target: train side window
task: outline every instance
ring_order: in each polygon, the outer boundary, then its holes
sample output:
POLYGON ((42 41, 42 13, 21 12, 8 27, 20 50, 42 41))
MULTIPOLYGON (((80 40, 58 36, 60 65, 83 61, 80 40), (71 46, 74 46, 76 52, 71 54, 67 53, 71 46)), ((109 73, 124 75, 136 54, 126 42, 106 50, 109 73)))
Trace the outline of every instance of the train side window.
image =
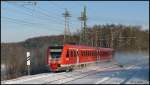
POLYGON ((69 58, 71 55, 71 50, 69 50, 69 58))
POLYGON ((95 56, 97 56, 97 52, 95 50, 95 56))
POLYGON ((71 50, 72 54, 71 57, 74 57, 74 52, 75 51, 71 50))
POLYGON ((67 57, 69 57, 69 50, 67 50, 66 58, 67 57))
POLYGON ((91 51, 89 51, 89 56, 91 56, 91 51))
POLYGON ((93 57, 94 55, 94 50, 93 52, 93 57))
POLYGON ((74 58, 76 55, 76 51, 74 49, 74 58))
POLYGON ((101 50, 99 53, 100 57, 101 55, 101 50))
POLYGON ((82 57, 83 55, 82 51, 81 50, 80 53, 82 57))
POLYGON ((88 52, 86 50, 86 56, 88 56, 88 52))
POLYGON ((72 50, 72 57, 74 57, 74 50, 72 50))
POLYGON ((96 52, 94 50, 94 56, 96 56, 96 52))
POLYGON ((71 50, 71 57, 73 57, 73 50, 71 50))
POLYGON ((69 53, 70 53, 69 57, 73 56, 72 55, 72 51, 70 49, 69 53))
POLYGON ((88 56, 88 51, 86 51, 86 56, 88 56))
POLYGON ((82 50, 81 53, 83 57, 84 55, 83 51, 82 50))
POLYGON ((92 51, 92 56, 94 56, 94 51, 92 51))
POLYGON ((83 57, 84 55, 84 51, 82 51, 83 57))

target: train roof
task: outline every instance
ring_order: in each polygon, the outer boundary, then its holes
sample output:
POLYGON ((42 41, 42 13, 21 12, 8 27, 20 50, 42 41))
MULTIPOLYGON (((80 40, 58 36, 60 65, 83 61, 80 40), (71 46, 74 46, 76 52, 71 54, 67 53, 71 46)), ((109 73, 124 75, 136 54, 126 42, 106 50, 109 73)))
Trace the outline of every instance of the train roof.
POLYGON ((82 49, 80 48, 85 48, 96 49, 94 48, 98 49, 102 49, 104 51, 108 51, 108 50, 112 51, 114 49, 110 48, 98 47, 93 47, 81 45, 73 45, 69 44, 66 44, 62 45, 57 45, 49 46, 51 49, 58 48, 62 49, 64 46, 69 47, 82 49))
POLYGON ((50 46, 48 47, 52 49, 57 48, 63 48, 63 45, 52 45, 54 46, 50 46))

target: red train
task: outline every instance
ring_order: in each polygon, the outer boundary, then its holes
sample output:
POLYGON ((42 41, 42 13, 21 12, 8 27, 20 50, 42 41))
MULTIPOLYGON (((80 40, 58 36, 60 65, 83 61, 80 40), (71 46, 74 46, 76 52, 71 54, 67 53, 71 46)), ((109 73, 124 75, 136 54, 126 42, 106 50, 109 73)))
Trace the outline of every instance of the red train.
POLYGON ((50 69, 50 70, 54 72, 64 70, 68 71, 73 69, 78 66, 83 66, 87 64, 93 63, 101 61, 108 61, 112 60, 112 57, 113 49, 109 48, 92 47, 85 46, 71 45, 65 44, 67 45, 59 46, 52 46, 48 47, 47 54, 47 62, 48 66, 50 69))

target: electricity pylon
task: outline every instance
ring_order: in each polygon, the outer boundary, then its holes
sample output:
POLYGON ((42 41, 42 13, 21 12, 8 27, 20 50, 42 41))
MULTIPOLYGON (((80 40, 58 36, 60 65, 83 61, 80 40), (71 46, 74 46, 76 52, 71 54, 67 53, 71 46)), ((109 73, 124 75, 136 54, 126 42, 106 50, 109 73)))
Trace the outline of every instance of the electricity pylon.
POLYGON ((69 25, 69 17, 71 17, 71 16, 68 10, 66 9, 65 8, 65 13, 61 14, 63 15, 65 19, 65 23, 64 34, 64 38, 63 43, 65 44, 67 39, 67 35, 70 36, 71 32, 70 34, 69 25))
POLYGON ((81 32, 80 37, 80 42, 78 43, 82 44, 86 44, 87 42, 87 37, 86 33, 87 29, 87 23, 86 25, 87 19, 86 10, 86 6, 84 6, 84 10, 85 11, 81 12, 81 16, 78 18, 81 22, 81 30, 80 34, 81 32))

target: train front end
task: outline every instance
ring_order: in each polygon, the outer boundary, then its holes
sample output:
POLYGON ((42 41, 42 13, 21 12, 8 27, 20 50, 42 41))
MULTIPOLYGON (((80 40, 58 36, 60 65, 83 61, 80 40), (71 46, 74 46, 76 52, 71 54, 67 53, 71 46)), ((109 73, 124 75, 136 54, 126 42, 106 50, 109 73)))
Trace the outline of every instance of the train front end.
POLYGON ((60 66, 61 62, 61 58, 62 50, 63 46, 51 46, 48 48, 48 52, 46 53, 48 53, 47 57, 47 61, 49 68, 52 72, 54 72, 58 71, 58 69, 60 66))

